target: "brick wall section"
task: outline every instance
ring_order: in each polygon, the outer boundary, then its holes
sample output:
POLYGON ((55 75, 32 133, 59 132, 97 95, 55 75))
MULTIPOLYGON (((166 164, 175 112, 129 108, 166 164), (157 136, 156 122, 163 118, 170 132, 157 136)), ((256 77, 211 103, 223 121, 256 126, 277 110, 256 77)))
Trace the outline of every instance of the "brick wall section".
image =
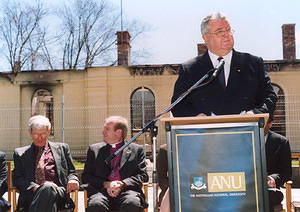
POLYGON ((117 38, 118 54, 118 65, 123 65, 130 66, 131 64, 131 54, 130 37, 131 37, 128 31, 119 31, 115 34, 117 34, 117 38))
POLYGON ((296 59, 295 41, 295 24, 283 24, 282 26, 282 30, 283 48, 283 59, 290 60, 296 59))

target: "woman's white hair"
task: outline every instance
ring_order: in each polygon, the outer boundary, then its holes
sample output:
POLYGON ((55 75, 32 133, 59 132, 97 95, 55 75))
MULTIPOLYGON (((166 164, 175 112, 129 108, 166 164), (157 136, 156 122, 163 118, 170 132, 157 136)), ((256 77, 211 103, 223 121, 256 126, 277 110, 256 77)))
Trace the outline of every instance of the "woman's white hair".
POLYGON ((47 130, 51 129, 51 124, 48 118, 42 115, 34 115, 36 116, 32 116, 29 120, 28 124, 29 130, 32 130, 33 128, 39 130, 43 129, 47 129, 47 130))

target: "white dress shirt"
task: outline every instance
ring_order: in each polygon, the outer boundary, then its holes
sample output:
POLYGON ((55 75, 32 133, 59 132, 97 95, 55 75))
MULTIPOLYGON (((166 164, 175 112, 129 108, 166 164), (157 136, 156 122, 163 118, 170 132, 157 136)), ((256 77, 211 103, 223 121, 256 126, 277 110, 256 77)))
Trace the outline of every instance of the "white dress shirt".
MULTIPOLYGON (((232 49, 227 55, 223 56, 223 58, 225 62, 224 66, 225 82, 225 86, 227 86, 227 84, 230 72, 230 68, 232 56, 232 49)), ((208 53, 214 67, 216 67, 219 63, 218 58, 220 57, 214 54, 210 51, 208 49, 208 53)))

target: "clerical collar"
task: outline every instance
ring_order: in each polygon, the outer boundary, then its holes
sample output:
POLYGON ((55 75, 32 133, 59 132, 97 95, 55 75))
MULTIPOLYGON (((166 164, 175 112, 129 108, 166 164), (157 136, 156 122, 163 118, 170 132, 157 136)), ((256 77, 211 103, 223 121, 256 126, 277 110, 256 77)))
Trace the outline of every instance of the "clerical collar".
POLYGON ((123 141, 121 141, 119 142, 114 144, 110 144, 111 147, 114 148, 119 148, 123 145, 123 141))

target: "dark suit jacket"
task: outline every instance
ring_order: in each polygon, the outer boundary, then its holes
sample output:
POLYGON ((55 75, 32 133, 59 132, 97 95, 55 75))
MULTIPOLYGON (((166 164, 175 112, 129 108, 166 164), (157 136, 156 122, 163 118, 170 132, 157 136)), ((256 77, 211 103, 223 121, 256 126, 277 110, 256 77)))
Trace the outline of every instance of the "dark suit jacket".
MULTIPOLYGON (((210 116, 212 111, 215 115, 238 114, 242 111, 252 110, 256 113, 271 113, 274 111, 277 97, 271 85, 270 79, 265 70, 263 60, 247 53, 243 53, 233 50, 230 72, 226 89, 222 89, 220 82, 216 78, 214 81, 203 87, 198 88, 193 91, 174 108, 172 112, 175 117, 181 116, 195 116, 200 113, 204 113, 210 116)), ((184 92, 200 79, 209 70, 214 68, 207 52, 202 55, 195 58, 181 65, 179 76, 175 84, 172 102, 173 102, 184 92)))
MULTIPOLYGON (((107 165, 104 161, 110 154, 110 146, 104 142, 100 142, 102 143, 97 143, 90 146, 87 153, 87 158, 82 176, 82 182, 88 184, 88 194, 89 196, 96 193, 100 191, 104 191, 103 182, 108 181, 108 177, 111 172, 111 167, 107 165)), ((148 181, 148 175, 146 169, 145 155, 142 146, 134 143, 130 143, 123 151, 120 164, 120 173, 121 181, 125 182, 125 186, 124 190, 133 190, 139 192, 144 198, 144 195, 141 189, 142 187, 142 183, 148 181)))
POLYGON ((7 182, 7 172, 6 159, 6 155, 5 153, 0 151, 0 194, 1 198, 2 196, 5 192, 7 192, 8 187, 7 182))
POLYGON ((282 187, 284 183, 291 179, 292 174, 291 161, 291 154, 289 142, 287 138, 281 135, 271 131, 269 131, 267 139, 265 146, 266 146, 266 151, 267 169, 268 175, 270 175, 275 179, 277 188, 282 187))
POLYGON ((6 159, 6 155, 5 153, 0 151, 0 211, 5 211, 9 209, 10 207, 10 203, 6 201, 6 200, 2 198, 2 195, 6 192, 7 192, 8 187, 7 182, 7 172, 6 159))
MULTIPOLYGON (((14 163, 15 167, 13 171, 13 184, 20 190, 20 194, 18 202, 18 208, 20 204, 30 204, 32 195, 32 188, 36 185, 35 180, 35 167, 34 146, 32 143, 31 145, 18 148, 15 149, 14 154, 14 163)), ((62 143, 56 143, 48 141, 51 150, 55 161, 56 168, 56 172, 59 182, 58 186, 66 187, 69 180, 74 179, 79 181, 77 176, 75 172, 75 168, 73 163, 68 144, 62 143)))
POLYGON ((159 195, 159 206, 165 193, 169 186, 168 171, 168 161, 167 150, 167 146, 168 145, 164 144, 160 146, 160 148, 158 154, 156 166, 157 170, 158 182, 159 187, 160 185, 161 191, 159 195))

